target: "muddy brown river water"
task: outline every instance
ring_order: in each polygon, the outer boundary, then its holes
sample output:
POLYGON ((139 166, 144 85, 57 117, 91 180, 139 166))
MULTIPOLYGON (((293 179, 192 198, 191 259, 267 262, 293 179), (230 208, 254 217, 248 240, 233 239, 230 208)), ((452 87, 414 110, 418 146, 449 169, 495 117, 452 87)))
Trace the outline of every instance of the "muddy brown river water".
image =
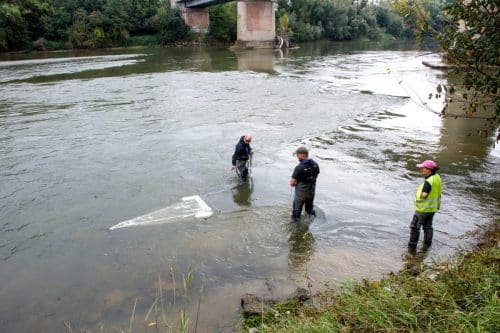
POLYGON ((181 280, 191 278, 188 314, 193 325, 201 286, 203 290, 198 321, 198 332, 227 332, 239 329, 239 299, 244 292, 284 296, 299 286, 320 289, 324 283, 339 284, 348 279, 377 278, 404 265, 414 192, 421 180, 415 164, 424 159, 434 159, 440 164, 444 187, 442 209, 435 217, 435 243, 422 259, 428 261, 444 259, 475 242, 472 232, 498 218, 499 181, 498 172, 499 151, 492 137, 478 137, 475 131, 485 125, 483 120, 438 117, 444 101, 426 98, 446 78, 443 73, 423 66, 421 60, 438 61, 440 57, 409 44, 317 43, 286 52, 234 52, 218 49, 142 49, 7 56, 0 56, 0 289, 0 325, 2 332, 61 332, 68 326, 96 330, 127 329, 135 302, 135 326, 139 331, 161 288, 169 318, 177 319, 184 293, 181 280), (308 146, 321 168, 316 195, 317 218, 307 226, 297 227, 290 222, 292 193, 288 181, 296 162, 292 152, 301 144, 308 146), (108 230, 117 223, 173 205, 191 195, 199 195, 215 212, 208 219, 176 216, 165 223, 108 230), (253 133, 254 155, 250 182, 240 183, 229 169, 236 140, 246 132, 253 133))

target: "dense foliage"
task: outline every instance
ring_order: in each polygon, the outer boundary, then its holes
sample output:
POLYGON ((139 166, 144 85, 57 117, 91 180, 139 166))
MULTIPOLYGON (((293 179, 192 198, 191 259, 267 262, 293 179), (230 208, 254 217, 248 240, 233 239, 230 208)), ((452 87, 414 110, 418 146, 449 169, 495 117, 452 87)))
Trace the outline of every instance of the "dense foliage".
MULTIPOLYGON (((181 18, 179 9, 170 9, 170 1, 166 0, 1 0, 0 4, 0 51, 9 51, 25 49, 90 48, 128 45, 153 41, 151 36, 155 36, 154 43, 165 44, 187 39, 189 30, 181 18)), ((354 1, 348 0, 278 0, 278 9, 276 14, 277 32, 296 42, 311 41, 319 39, 348 40, 364 37, 374 39, 389 35, 399 38, 412 38, 416 29, 406 22, 387 0, 376 6, 368 4, 367 0, 354 1)), ((210 22, 208 37, 212 40, 231 42, 236 41, 236 2, 230 2, 209 8, 210 22)), ((435 12, 432 17, 438 17, 435 12)))
POLYGON ((498 0, 479 0, 463 1, 451 0, 445 9, 446 31, 438 37, 449 61, 457 65, 452 71, 456 73, 463 73, 463 87, 465 91, 461 95, 467 102, 467 108, 474 113, 480 106, 487 107, 489 103, 495 107, 497 116, 500 114, 500 101, 498 97, 498 89, 500 77, 500 21, 498 17, 498 0))
POLYGON ((278 23, 278 33, 285 32, 294 42, 301 42, 321 39, 340 40, 349 40, 361 38, 380 39, 386 34, 397 38, 413 38, 415 30, 405 22, 401 16, 392 6, 390 2, 381 2, 379 6, 370 4, 365 0, 361 1, 341 0, 278 0, 277 22, 282 22, 283 17, 289 24, 285 27, 278 23))
POLYGON ((131 36, 150 35, 157 35, 157 43, 167 43, 186 38, 188 30, 182 19, 178 10, 171 10, 169 0, 18 0, 0 1, 0 51, 5 51, 34 48, 39 49, 45 49, 69 47, 82 48, 96 48, 127 44, 131 36))
POLYGON ((391 4, 395 11, 399 13, 404 20, 405 24, 413 30, 418 37, 434 37, 443 32, 444 28, 443 26, 444 20, 443 13, 446 0, 392 0, 391 4))
POLYGON ((431 35, 438 40, 449 64, 452 66, 449 72, 451 78, 460 83, 453 85, 441 85, 437 87, 437 96, 446 93, 448 102, 455 101, 463 104, 469 116, 480 109, 495 109, 498 117, 500 113, 500 101, 498 97, 498 89, 500 73, 500 42, 499 38, 500 22, 498 18, 498 1, 492 0, 472 0, 468 1, 454 0, 448 0, 444 3, 439 0, 394 0, 393 5, 404 18, 408 24, 412 25, 424 34, 431 35), (461 94, 456 94, 457 89, 461 94))
POLYGON ((216 6, 209 7, 209 36, 215 40, 226 42, 234 42, 237 37, 237 15, 236 2, 229 3, 216 6))

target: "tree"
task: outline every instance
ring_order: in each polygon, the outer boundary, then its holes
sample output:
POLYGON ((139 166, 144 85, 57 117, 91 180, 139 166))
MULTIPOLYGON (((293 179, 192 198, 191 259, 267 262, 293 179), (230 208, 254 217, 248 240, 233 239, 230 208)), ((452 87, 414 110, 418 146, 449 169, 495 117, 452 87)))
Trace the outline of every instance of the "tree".
POLYGON ((134 33, 151 33, 155 32, 153 27, 152 18, 156 13, 158 1, 152 0, 125 0, 125 6, 127 13, 128 18, 130 25, 130 31, 134 33))
POLYGON ((168 34, 167 42, 172 42, 179 41, 186 38, 189 35, 190 27, 186 25, 182 16, 180 8, 173 8, 170 12, 167 28, 168 34))
POLYGON ((104 7, 103 18, 103 24, 104 30, 106 34, 111 41, 115 43, 122 44, 129 38, 129 23, 126 11, 125 10, 123 1, 119 0, 108 0, 104 7))
POLYGON ((162 2, 158 8, 157 13, 154 18, 154 21, 158 32, 160 44, 165 45, 173 42, 178 41, 188 36, 189 31, 189 27, 185 23, 181 16, 180 10, 176 8, 172 9, 170 8, 170 4, 167 2, 162 2))
POLYGON ((41 23, 45 20, 44 19, 49 13, 49 5, 47 1, 29 0, 25 0, 19 2, 23 8, 22 14, 27 25, 31 40, 36 40, 43 37, 48 27, 41 23))
POLYGON ((29 34, 26 22, 22 16, 21 9, 18 5, 9 3, 2 3, 0 6, 0 50, 7 50, 23 48, 29 43, 29 34))
MULTIPOLYGON (((406 24, 408 26, 413 30, 417 38, 420 38, 430 33, 428 28, 431 17, 425 8, 425 3, 429 0, 394 0, 391 4, 394 9, 403 17, 406 24)), ((446 0, 436 0, 443 2, 446 0)))
POLYGON ((225 42, 234 42, 237 37, 237 14, 236 3, 234 2, 232 3, 228 3, 215 6, 209 8, 210 25, 209 28, 209 36, 217 40, 225 42))
POLYGON ((475 112, 479 106, 486 107, 488 103, 494 105, 498 117, 500 113, 500 102, 498 94, 498 88, 500 77, 500 20, 498 20, 498 0, 471 0, 467 1, 451 0, 445 9, 446 28, 442 34, 438 37, 448 60, 457 66, 451 71, 464 73, 463 80, 465 91, 462 96, 467 102, 468 111, 475 112))
POLYGON ((434 36, 439 42, 442 50, 448 63, 452 66, 448 73, 453 77, 458 77, 460 84, 456 86, 438 85, 437 90, 437 97, 446 92, 453 97, 449 99, 455 101, 459 99, 455 94, 456 88, 460 88, 466 112, 469 116, 481 108, 486 109, 492 107, 496 110, 497 118, 500 112, 500 102, 498 96, 498 89, 500 73, 499 35, 500 23, 498 19, 498 0, 446 0, 417 0, 413 1, 405 0, 397 0, 392 3, 395 8, 409 20, 415 24, 421 32, 434 36))
POLYGON ((167 32, 169 20, 170 10, 170 6, 167 2, 162 2, 157 9, 157 12, 153 19, 154 24, 158 33, 158 39, 161 44, 166 44, 168 39, 167 32))
POLYGON ((81 48, 89 47, 88 42, 89 29, 90 29, 88 20, 87 13, 84 9, 79 9, 74 12, 73 18, 73 23, 69 30, 69 40, 74 47, 81 48))
POLYGON ((278 29, 277 29, 279 33, 285 36, 289 34, 290 32, 290 20, 287 14, 285 13, 279 17, 278 22, 278 29))
POLYGON ((394 11, 392 7, 383 2, 381 5, 375 7, 375 13, 378 26, 385 29, 385 31, 393 36, 398 37, 402 37, 404 33, 404 26, 403 19, 394 11))
POLYGON ((47 27, 47 31, 44 37, 49 40, 60 41, 66 41, 68 37, 68 28, 72 22, 71 14, 65 8, 61 6, 51 7, 50 15, 44 16, 43 20, 43 24, 47 27))

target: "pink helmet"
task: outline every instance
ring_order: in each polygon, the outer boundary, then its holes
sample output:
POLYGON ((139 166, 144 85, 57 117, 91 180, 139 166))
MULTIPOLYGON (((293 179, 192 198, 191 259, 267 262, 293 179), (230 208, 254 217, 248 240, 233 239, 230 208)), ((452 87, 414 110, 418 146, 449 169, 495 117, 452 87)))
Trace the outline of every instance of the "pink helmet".
POLYGON ((437 163, 431 160, 426 160, 421 163, 416 165, 419 168, 425 168, 433 170, 437 168, 439 168, 438 167, 437 163))

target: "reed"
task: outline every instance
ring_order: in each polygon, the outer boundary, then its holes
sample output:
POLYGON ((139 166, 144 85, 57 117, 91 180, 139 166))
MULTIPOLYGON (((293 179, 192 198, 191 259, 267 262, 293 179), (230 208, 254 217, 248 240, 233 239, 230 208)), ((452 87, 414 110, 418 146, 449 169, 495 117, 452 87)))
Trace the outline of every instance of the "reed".
POLYGON ((166 293, 170 290, 165 290, 161 275, 159 273, 155 289, 154 298, 143 318, 137 315, 138 299, 135 299, 129 320, 127 329, 106 327, 101 323, 97 331, 93 331, 85 328, 73 328, 70 322, 64 322, 65 332, 70 333, 89 333, 113 331, 124 333, 140 332, 171 333, 179 333, 196 332, 198 328, 198 321, 204 290, 203 284, 200 288, 195 311, 190 308, 192 285, 194 278, 194 273, 191 268, 186 274, 182 274, 182 289, 179 296, 177 288, 176 273, 172 267, 169 273, 171 281, 171 299, 169 302, 166 293), (192 314, 195 320, 191 319, 192 314))
POLYGON ((182 274, 182 302, 178 304, 177 286, 174 269, 170 268, 170 276, 173 288, 172 304, 166 304, 160 274, 158 277, 158 281, 156 289, 155 298, 150 307, 143 320, 145 328, 154 328, 156 332, 180 332, 184 333, 189 332, 193 325, 196 332, 198 322, 199 314, 203 292, 203 285, 198 296, 198 302, 194 324, 190 318, 190 301, 192 284, 194 277, 193 271, 191 268, 187 274, 182 274), (153 313, 154 318, 150 318, 153 313))

